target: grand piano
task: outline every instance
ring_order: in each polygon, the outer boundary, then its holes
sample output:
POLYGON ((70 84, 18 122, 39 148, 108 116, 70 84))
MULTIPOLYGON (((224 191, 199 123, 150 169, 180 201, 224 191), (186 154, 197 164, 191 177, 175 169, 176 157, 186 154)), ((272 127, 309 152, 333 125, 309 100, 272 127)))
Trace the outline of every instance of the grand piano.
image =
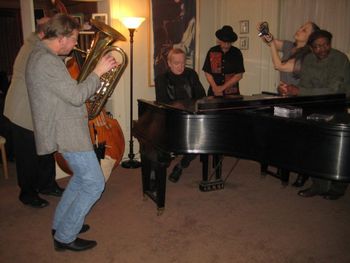
MULTIPOLYGON (((155 202, 158 209, 158 213, 162 213, 165 206, 166 180, 166 172, 174 155, 191 153, 202 156, 215 155, 228 155, 243 159, 248 159, 282 168, 290 171, 307 174, 317 177, 346 182, 350 182, 350 116, 347 112, 347 100, 344 94, 286 97, 264 93, 251 96, 208 97, 195 101, 177 101, 170 104, 164 104, 142 100, 138 100, 138 121, 134 123, 133 134, 140 143, 142 181, 143 193, 155 202), (287 117, 276 116, 276 108, 297 109, 300 114, 287 117)), ((200 189, 213 185, 208 179, 207 172, 203 171, 203 176, 200 189)), ((222 185, 222 180, 216 176, 215 180, 218 185, 222 185)))

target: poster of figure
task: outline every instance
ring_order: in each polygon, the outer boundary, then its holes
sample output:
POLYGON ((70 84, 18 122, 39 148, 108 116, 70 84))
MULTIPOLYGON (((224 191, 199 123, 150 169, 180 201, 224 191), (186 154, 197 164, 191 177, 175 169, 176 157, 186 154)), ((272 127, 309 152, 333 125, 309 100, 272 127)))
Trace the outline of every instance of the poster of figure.
POLYGON ((167 55, 171 48, 180 48, 184 50, 186 55, 186 66, 195 69, 196 35, 196 0, 151 0, 152 25, 153 33, 152 31, 153 46, 151 46, 153 53, 151 58, 152 74, 150 74, 151 84, 154 83, 154 78, 160 74, 164 73, 167 69, 167 55))

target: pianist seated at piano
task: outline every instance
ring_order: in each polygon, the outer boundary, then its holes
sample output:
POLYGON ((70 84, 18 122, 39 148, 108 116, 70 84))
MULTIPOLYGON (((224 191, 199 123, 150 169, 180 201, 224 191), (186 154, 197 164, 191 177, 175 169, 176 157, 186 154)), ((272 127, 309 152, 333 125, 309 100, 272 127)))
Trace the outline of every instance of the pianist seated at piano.
MULTIPOLYGON (((278 92, 282 95, 319 95, 326 94, 345 93, 349 98, 350 90, 350 65, 349 60, 345 54, 331 47, 332 35, 331 33, 325 30, 320 30, 312 33, 309 38, 308 43, 312 51, 312 52, 305 57, 301 71, 301 78, 298 85, 289 85, 285 84, 278 87, 278 92)), ((298 192, 299 195, 303 197, 310 197, 320 195, 329 200, 335 200, 344 195, 348 184, 346 183, 317 178, 312 178, 312 187, 298 192)))
MULTIPOLYGON (((155 82, 156 101, 160 103, 176 103, 177 100, 186 100, 199 99, 205 96, 205 91, 200 81, 197 73, 192 69, 185 67, 185 61, 186 57, 184 51, 180 49, 175 48, 170 50, 167 57, 168 69, 166 72, 156 77, 155 82)), ((196 154, 188 154, 183 156, 180 162, 176 164, 172 172, 169 176, 169 180, 175 183, 179 180, 183 169, 188 167, 191 161, 196 158, 196 154)))

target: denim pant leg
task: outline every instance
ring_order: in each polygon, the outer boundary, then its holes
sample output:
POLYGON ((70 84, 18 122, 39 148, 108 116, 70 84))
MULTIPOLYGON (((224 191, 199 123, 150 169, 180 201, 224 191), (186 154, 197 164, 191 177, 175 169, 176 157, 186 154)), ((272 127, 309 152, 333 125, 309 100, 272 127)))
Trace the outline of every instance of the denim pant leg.
POLYGON ((84 222, 85 217, 93 205, 100 197, 104 189, 105 183, 103 174, 94 151, 90 151, 88 152, 81 152, 63 153, 63 156, 68 163, 73 173, 73 175, 68 185, 65 190, 56 210, 53 223, 53 229, 56 229, 55 240, 65 243, 69 243, 75 240, 84 222))

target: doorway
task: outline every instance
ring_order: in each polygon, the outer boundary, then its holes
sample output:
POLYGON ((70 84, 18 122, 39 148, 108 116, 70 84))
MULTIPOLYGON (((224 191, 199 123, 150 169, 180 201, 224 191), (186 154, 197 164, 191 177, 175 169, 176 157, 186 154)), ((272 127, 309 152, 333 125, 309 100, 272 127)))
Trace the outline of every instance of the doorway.
POLYGON ((12 74, 12 68, 17 54, 19 50, 23 43, 22 29, 20 9, 14 8, 0 8, 0 31, 2 35, 0 43, 0 71, 5 72, 9 78, 12 74))

